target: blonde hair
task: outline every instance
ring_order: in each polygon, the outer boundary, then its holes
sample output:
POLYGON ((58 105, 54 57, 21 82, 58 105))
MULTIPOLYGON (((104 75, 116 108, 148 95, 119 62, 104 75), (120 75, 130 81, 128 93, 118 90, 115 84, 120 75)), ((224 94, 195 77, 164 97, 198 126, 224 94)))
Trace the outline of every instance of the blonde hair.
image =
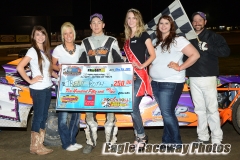
POLYGON ((131 9, 128 10, 126 16, 124 25, 125 29, 125 39, 127 40, 131 38, 132 31, 130 27, 129 27, 127 22, 128 20, 128 15, 131 11, 133 13, 137 21, 135 35, 134 33, 135 37, 140 37, 142 33, 143 32, 147 29, 144 28, 144 24, 141 13, 136 9, 131 8, 131 9))
POLYGON ((69 22, 66 22, 62 24, 61 29, 61 36, 62 42, 64 42, 64 38, 63 33, 64 32, 66 28, 71 28, 74 34, 74 41, 76 37, 76 32, 74 28, 74 25, 69 22))

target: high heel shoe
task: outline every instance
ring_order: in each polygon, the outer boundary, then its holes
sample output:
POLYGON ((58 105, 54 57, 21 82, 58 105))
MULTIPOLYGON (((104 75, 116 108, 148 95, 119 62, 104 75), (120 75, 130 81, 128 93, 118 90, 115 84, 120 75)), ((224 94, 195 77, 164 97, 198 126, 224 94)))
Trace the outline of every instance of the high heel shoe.
POLYGON ((130 146, 131 149, 136 149, 137 147, 138 151, 140 151, 144 150, 145 146, 148 142, 148 137, 146 134, 145 137, 141 138, 140 137, 136 137, 134 143, 131 145, 130 146))
POLYGON ((148 137, 146 134, 145 137, 141 138, 137 137, 139 138, 138 143, 138 151, 140 151, 144 150, 145 147, 148 142, 148 137))

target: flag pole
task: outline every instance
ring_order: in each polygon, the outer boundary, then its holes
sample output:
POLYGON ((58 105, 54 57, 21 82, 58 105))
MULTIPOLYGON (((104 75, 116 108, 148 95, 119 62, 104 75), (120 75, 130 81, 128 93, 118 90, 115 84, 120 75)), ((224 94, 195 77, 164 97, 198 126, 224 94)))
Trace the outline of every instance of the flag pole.
MULTIPOLYGON (((178 2, 182 9, 185 14, 186 15, 187 15, 180 1, 181 0, 175 0, 178 2)), ((187 18, 193 31, 194 31, 194 29, 192 25, 192 24, 187 16, 184 18, 187 18)), ((196 36, 199 43, 200 41, 197 34, 195 33, 197 32, 193 32, 197 35, 196 36)))

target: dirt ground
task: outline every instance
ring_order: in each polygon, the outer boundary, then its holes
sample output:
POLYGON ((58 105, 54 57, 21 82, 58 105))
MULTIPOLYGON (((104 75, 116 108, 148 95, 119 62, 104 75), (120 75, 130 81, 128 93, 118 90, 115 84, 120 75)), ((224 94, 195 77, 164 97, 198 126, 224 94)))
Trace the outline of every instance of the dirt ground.
MULTIPOLYGON (((218 159, 228 159, 235 160, 239 159, 240 154, 239 149, 240 136, 234 129, 231 123, 228 122, 222 126, 224 135, 222 144, 230 144, 231 148, 230 153, 225 155, 223 154, 211 154, 203 155, 190 154, 188 151, 186 155, 170 155, 164 154, 159 152, 159 154, 154 153, 146 155, 138 153, 139 154, 135 153, 126 155, 115 154, 119 156, 111 155, 104 155, 102 152, 105 137, 103 128, 98 131, 98 139, 96 148, 89 154, 83 154, 81 149, 77 151, 71 152, 63 150, 60 146, 48 147, 54 150, 54 152, 50 154, 42 156, 37 155, 33 155, 29 153, 30 138, 30 124, 27 129, 5 128, 1 128, 0 135, 0 159, 3 160, 40 160, 44 159, 59 160, 78 160, 83 159, 96 160, 94 159, 103 160, 122 159, 126 160, 139 159, 137 160, 147 159, 156 160, 154 159, 172 160, 179 159, 188 160, 192 159, 197 160, 203 159, 207 160, 218 159)), ((158 127, 156 128, 146 128, 146 133, 149 137, 149 144, 160 144, 163 131, 162 127, 158 127)), ((180 127, 181 134, 183 143, 187 144, 191 142, 196 139, 196 127, 180 127)), ((132 128, 120 128, 118 134, 118 144, 126 142, 132 143, 133 139, 133 132, 132 128)), ((77 142, 81 144, 85 145, 85 132, 81 128, 77 136, 77 142)))

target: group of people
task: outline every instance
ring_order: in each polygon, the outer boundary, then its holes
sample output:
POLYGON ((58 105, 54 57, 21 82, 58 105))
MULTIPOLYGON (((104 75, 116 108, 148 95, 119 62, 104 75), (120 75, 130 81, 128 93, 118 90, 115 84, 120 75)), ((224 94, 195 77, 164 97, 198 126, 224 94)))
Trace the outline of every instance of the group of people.
MULTIPOLYGON (((124 50, 126 54, 126 61, 132 63, 134 70, 134 75, 133 112, 131 112, 135 138, 130 148, 143 149, 145 145, 148 141, 148 137, 145 133, 139 107, 142 97, 147 94, 155 98, 161 111, 163 119, 164 125, 162 140, 162 149, 169 149, 181 147, 182 142, 177 118, 175 114, 175 108, 181 95, 186 75, 190 80, 190 85, 192 97, 198 119, 197 131, 198 135, 196 142, 209 143, 210 136, 208 130, 209 125, 211 132, 211 139, 212 143, 217 145, 221 143, 223 134, 221 129, 218 109, 216 83, 219 72, 218 65, 218 57, 228 56, 230 51, 223 37, 205 28, 207 20, 206 15, 202 12, 195 12, 192 16, 192 24, 199 38, 189 41, 184 37, 177 35, 173 19, 169 15, 164 15, 159 18, 156 28, 156 40, 152 41, 149 35, 144 28, 144 24, 141 13, 136 9, 129 9, 127 12, 124 25, 125 29, 125 39, 124 50), (146 60, 146 49, 149 55, 146 60)), ((54 152, 43 145, 45 130, 45 125, 51 98, 51 86, 52 88, 51 76, 58 78, 56 71, 61 70, 61 64, 86 63, 124 63, 116 38, 104 34, 103 30, 105 26, 103 15, 96 13, 90 16, 90 27, 92 30, 92 36, 83 39, 81 46, 74 43, 75 42, 76 34, 74 27, 70 22, 65 22, 61 28, 61 32, 62 44, 56 47, 51 56, 49 41, 46 30, 41 26, 34 26, 31 37, 32 46, 17 67, 19 74, 29 83, 30 93, 33 100, 33 107, 34 113, 31 131, 31 136, 30 153, 42 155, 54 152), (100 48, 106 48, 106 56, 92 55, 91 53, 100 48), (30 79, 25 72, 24 68, 29 62, 32 73, 32 78, 30 79)), ((59 132, 62 143, 62 148, 68 151, 76 151, 84 146, 76 142, 76 136, 79 128, 79 112, 72 112, 58 111, 58 124, 59 132), (67 123, 67 118, 69 114, 72 116, 68 127, 67 123)), ((97 142, 97 131, 98 125, 95 112, 86 112, 86 126, 85 131, 87 144, 83 149, 83 153, 91 153, 97 142)), ((110 149, 115 149, 112 144, 117 143, 117 136, 118 128, 116 125, 116 118, 114 113, 106 113, 105 132, 106 143, 109 145, 110 149)))

